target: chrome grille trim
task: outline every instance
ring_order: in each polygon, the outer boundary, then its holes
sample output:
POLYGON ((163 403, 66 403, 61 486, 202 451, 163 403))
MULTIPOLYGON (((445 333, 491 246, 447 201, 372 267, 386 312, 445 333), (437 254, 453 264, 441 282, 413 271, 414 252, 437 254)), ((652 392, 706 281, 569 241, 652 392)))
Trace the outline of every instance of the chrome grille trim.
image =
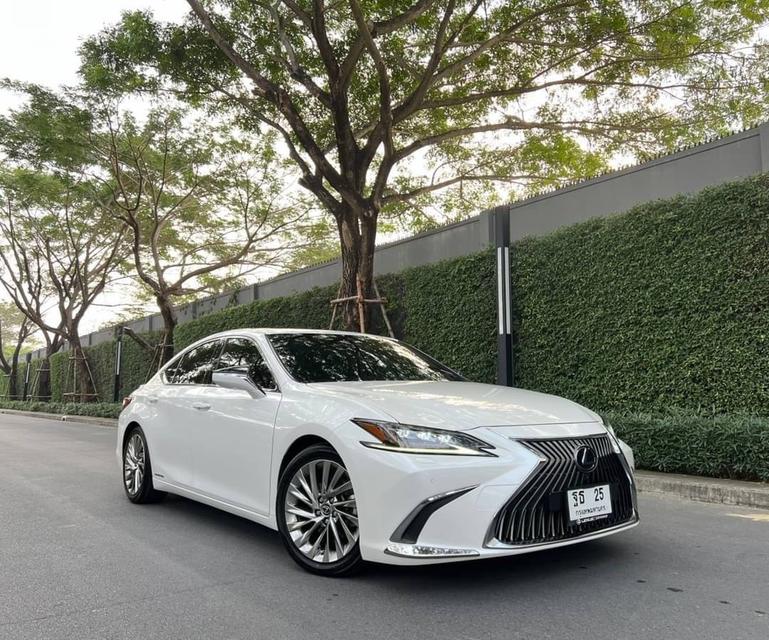
POLYGON ((493 541, 505 545, 534 545, 577 538, 636 521, 635 490, 631 474, 623 457, 615 452, 608 433, 575 438, 515 440, 540 457, 540 463, 497 515, 492 523, 487 540, 487 544, 493 541), (570 524, 564 500, 560 499, 560 507, 554 510, 550 495, 558 496, 568 489, 590 486, 597 484, 611 484, 612 514, 607 518, 579 524, 570 524), (574 453, 580 446, 591 446, 598 454, 598 464, 592 472, 586 473, 579 470, 574 461, 574 453))

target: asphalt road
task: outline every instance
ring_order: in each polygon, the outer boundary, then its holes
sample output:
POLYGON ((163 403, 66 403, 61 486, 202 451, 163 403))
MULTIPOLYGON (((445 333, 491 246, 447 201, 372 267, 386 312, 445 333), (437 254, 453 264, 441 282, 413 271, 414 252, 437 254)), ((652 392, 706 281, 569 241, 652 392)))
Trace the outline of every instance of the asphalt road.
POLYGON ((769 639, 769 513, 642 496, 642 524, 634 530, 606 540, 509 559, 428 567, 401 568, 374 566, 358 577, 336 581, 303 573, 287 556, 276 533, 239 518, 181 498, 171 498, 159 505, 133 506, 124 497, 113 453, 115 429, 0 414, 0 639, 182 638, 347 639, 583 639, 769 639))

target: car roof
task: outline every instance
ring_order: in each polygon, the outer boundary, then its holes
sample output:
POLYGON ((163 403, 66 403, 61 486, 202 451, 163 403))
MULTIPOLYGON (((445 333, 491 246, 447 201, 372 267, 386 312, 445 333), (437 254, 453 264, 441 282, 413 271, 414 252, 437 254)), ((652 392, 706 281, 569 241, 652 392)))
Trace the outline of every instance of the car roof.
POLYGON ((363 335, 376 338, 380 338, 385 337, 374 334, 362 334, 358 332, 331 330, 294 328, 271 328, 263 327, 253 328, 245 327, 243 328, 228 330, 209 335, 208 338, 242 334, 246 333, 271 335, 272 334, 304 334, 349 335, 354 335, 358 336, 363 335))

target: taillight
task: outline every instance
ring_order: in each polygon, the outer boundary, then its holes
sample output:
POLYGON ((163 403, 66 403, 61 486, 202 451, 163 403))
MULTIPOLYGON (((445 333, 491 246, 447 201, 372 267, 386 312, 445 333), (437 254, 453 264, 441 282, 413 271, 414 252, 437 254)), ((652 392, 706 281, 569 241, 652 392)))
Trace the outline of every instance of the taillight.
POLYGON ((122 405, 122 409, 124 409, 128 407, 131 403, 133 399, 131 396, 128 396, 123 398, 122 405))

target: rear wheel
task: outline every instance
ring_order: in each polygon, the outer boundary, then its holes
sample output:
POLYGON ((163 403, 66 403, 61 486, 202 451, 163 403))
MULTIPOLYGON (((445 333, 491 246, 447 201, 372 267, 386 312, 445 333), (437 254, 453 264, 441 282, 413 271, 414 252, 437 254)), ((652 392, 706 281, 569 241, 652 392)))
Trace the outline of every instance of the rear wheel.
POLYGON ((279 481, 277 501, 277 517, 280 533, 291 556, 300 566, 311 572, 328 576, 343 576, 354 572, 362 566, 359 544, 358 514, 355 494, 347 471, 341 459, 332 447, 324 445, 315 445, 299 453, 286 467, 279 481))
POLYGON ((125 439, 123 449, 123 486, 129 500, 134 503, 144 503, 157 502, 165 496, 164 492, 156 491, 153 486, 152 479, 152 468, 146 438, 141 428, 137 426, 131 429, 125 439))

